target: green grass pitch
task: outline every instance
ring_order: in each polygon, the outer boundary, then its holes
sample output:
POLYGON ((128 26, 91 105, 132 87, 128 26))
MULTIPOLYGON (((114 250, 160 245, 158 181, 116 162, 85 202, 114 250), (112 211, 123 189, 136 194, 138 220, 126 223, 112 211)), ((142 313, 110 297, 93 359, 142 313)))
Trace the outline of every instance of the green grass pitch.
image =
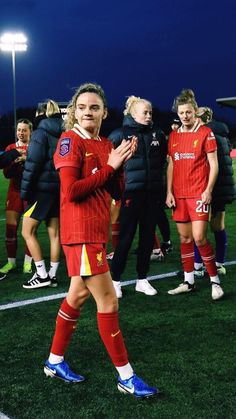
MULTIPOLYGON (((66 356, 67 361, 74 370, 86 377, 86 382, 79 384, 67 384, 61 381, 46 378, 43 372, 43 362, 47 358, 54 328, 56 314, 62 298, 24 305, 3 310, 5 304, 53 296, 65 293, 68 287, 68 280, 63 255, 58 273, 59 283, 58 289, 24 290, 21 286, 28 276, 22 275, 23 245, 19 230, 18 270, 0 283, 0 418, 2 413, 13 419, 124 419, 129 418, 188 419, 236 419, 236 369, 235 365, 236 345, 236 267, 234 263, 227 265, 227 276, 221 280, 226 295, 221 301, 215 302, 211 300, 210 288, 207 278, 197 280, 197 291, 191 294, 175 296, 168 296, 166 291, 179 283, 175 275, 153 280, 152 284, 158 289, 158 296, 150 297, 134 292, 134 284, 124 287, 124 296, 120 303, 120 322, 128 349, 130 361, 136 373, 151 385, 159 387, 162 392, 160 397, 142 401, 119 393, 117 389, 117 375, 101 343, 96 324, 96 307, 91 297, 83 309, 78 326, 66 356)), ((172 237, 174 249, 164 262, 151 262, 150 275, 168 274, 181 268, 180 262, 179 243, 174 224, 171 220, 172 237)), ((226 223, 229 241, 228 262, 236 261, 236 201, 227 208, 226 223)), ((0 260, 2 265, 6 260, 4 238, 5 232, 4 205, 7 182, 0 173, 0 260)), ((136 279, 135 266, 134 242, 123 279, 136 279)), ((47 263, 49 248, 44 225, 42 225, 39 234, 47 263)))

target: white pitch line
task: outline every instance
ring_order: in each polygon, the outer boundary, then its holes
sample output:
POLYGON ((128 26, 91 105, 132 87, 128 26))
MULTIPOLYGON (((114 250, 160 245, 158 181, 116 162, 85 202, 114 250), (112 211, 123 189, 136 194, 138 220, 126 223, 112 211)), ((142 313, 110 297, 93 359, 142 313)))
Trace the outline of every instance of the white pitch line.
MULTIPOLYGON (((0 305, 0 311, 16 308, 28 305, 35 304, 47 301, 50 301, 58 299, 63 298, 68 294, 66 293, 58 293, 60 294, 55 294, 36 298, 32 299, 24 300, 6 304, 0 305)), ((148 281, 159 280, 159 279, 171 277, 176 276, 178 271, 172 271, 174 272, 165 273, 148 277, 147 276, 148 281)), ((134 279, 130 280, 122 281, 121 284, 122 287, 133 284, 135 283, 137 279, 134 279)), ((236 260, 232 261, 230 261, 225 263, 224 265, 232 265, 236 264, 236 260)))
POLYGON ((66 293, 60 293, 62 294, 57 294, 41 297, 36 298, 27 300, 19 301, 13 303, 3 304, 5 305, 0 305, 0 311, 24 306, 32 304, 35 304, 43 302, 57 299, 62 298, 66 296, 66 293))
MULTIPOLYGON (((66 293, 62 293, 58 294, 55 294, 47 296, 40 297, 32 299, 24 300, 6 304, 0 305, 0 311, 16 308, 32 304, 35 304, 47 301, 55 300, 58 299, 63 298, 68 294, 66 293)), ((150 281, 157 279, 161 279, 165 277, 169 277, 177 275, 176 274, 176 272, 172 272, 153 276, 146 278, 150 281)), ((125 286, 136 283, 136 279, 131 280, 123 281, 122 280, 121 287, 125 286)))

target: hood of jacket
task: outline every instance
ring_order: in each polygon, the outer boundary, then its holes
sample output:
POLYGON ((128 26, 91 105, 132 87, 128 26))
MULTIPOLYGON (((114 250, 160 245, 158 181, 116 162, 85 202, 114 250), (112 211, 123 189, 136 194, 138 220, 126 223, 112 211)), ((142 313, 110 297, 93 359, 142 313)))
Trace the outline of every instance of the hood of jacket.
POLYGON ((224 137, 227 137, 229 134, 229 130, 226 124, 220 121, 213 120, 207 124, 205 125, 208 127, 212 130, 215 135, 220 135, 224 137))
POLYGON ((60 114, 56 114, 51 117, 48 117, 41 120, 38 125, 37 129, 42 129, 44 130, 54 137, 55 137, 59 138, 63 130, 63 120, 60 114))
POLYGON ((150 131, 151 127, 152 129, 153 124, 146 125, 136 122, 133 117, 130 114, 126 115, 125 114, 123 121, 123 127, 132 129, 135 135, 135 132, 140 133, 145 133, 146 131, 150 131))

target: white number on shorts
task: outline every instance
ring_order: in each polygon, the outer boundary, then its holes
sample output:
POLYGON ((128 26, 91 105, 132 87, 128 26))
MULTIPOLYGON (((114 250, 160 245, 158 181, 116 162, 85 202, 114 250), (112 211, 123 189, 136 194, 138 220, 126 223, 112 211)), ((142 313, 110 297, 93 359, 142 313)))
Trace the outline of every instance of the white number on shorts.
POLYGON ((197 204, 196 211, 198 213, 208 213, 209 211, 209 204, 203 204, 201 200, 197 200, 196 203, 197 204))

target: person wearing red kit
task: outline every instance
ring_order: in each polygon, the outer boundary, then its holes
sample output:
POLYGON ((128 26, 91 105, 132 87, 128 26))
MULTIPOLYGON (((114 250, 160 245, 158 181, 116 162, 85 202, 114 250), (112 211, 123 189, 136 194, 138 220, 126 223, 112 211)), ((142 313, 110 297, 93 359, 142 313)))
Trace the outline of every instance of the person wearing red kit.
MULTIPOLYGON (((22 155, 17 157, 15 160, 5 167, 3 172, 5 177, 10 180, 6 200, 6 235, 5 240, 8 260, 6 264, 0 268, 0 275, 1 279, 17 269, 16 260, 18 244, 18 237, 17 233, 21 217, 28 203, 20 197, 20 186, 29 142, 33 127, 32 122, 26 118, 22 118, 17 121, 16 131, 17 141, 7 146, 6 151, 9 151, 15 149, 25 151, 22 155)), ((30 251, 25 243, 25 253, 23 267, 23 273, 27 274, 32 272, 31 265, 32 259, 30 251)))
POLYGON ((74 332, 80 315, 81 308, 91 293, 97 305, 97 320, 99 333, 109 355, 119 375, 118 380, 118 389, 122 392, 131 394, 137 397, 149 397, 158 393, 158 389, 149 386, 136 376, 129 362, 127 352, 118 319, 118 302, 106 258, 106 245, 109 235, 110 209, 110 202, 111 196, 118 200, 122 182, 121 167, 124 162, 131 158, 136 149, 136 141, 134 137, 129 141, 124 140, 120 146, 115 150, 109 140, 99 135, 101 123, 107 117, 107 108, 105 96, 103 90, 99 85, 92 83, 87 83, 80 86, 69 104, 66 125, 66 132, 61 135, 54 158, 55 166, 59 173, 61 185, 61 198, 60 215, 61 241, 66 258, 68 273, 71 278, 68 294, 62 303, 57 316, 56 327, 48 360, 45 362, 44 371, 47 376, 59 378, 65 381, 79 383, 85 378, 71 371, 64 359, 64 355, 74 332))
POLYGON ((166 203, 168 207, 173 208, 173 219, 176 223, 177 228, 180 238, 180 243, 181 257, 184 273, 184 282, 177 287, 168 291, 168 294, 173 295, 184 293, 188 293, 194 290, 194 241, 198 249, 210 278, 211 288, 211 295, 213 300, 218 300, 222 298, 224 294, 217 271, 214 252, 212 246, 207 237, 207 231, 213 188, 217 178, 218 172, 217 147, 216 140, 211 129, 202 124, 202 121, 197 117, 198 107, 193 90, 187 89, 182 91, 175 101, 175 109, 182 124, 179 129, 171 132, 168 145, 168 149, 169 159, 167 173, 167 196, 166 203))

